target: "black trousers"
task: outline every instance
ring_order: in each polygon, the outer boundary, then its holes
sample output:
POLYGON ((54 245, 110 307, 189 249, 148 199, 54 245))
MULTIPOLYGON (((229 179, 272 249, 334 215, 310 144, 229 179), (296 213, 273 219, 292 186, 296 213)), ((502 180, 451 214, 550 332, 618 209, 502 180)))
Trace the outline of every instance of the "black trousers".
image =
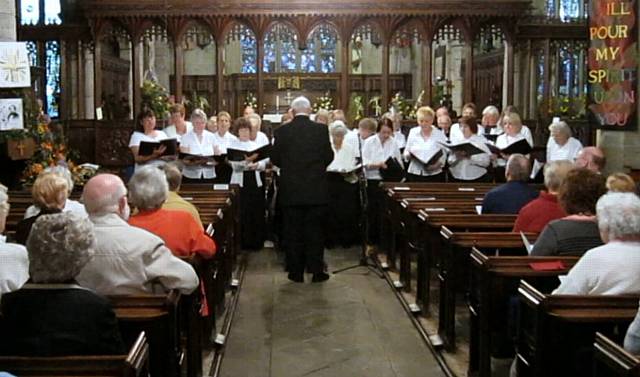
POLYGON ((249 171, 244 173, 243 180, 243 186, 240 190, 241 233, 241 243, 243 249, 254 250, 258 250, 263 248, 265 227, 265 210, 264 187, 258 187, 254 171, 249 171))
POLYGON ((324 243, 325 225, 327 209, 327 205, 307 205, 305 206, 286 206, 282 207, 283 213, 283 229, 284 247, 286 251, 287 265, 288 271, 292 273, 304 273, 306 267, 307 271, 311 273, 319 273, 324 271, 324 243))
POLYGON ((382 217, 384 193, 380 187, 381 180, 368 180, 366 192, 367 192, 367 222, 368 227, 367 242, 372 245, 378 244, 380 241, 380 237, 382 226, 382 217))

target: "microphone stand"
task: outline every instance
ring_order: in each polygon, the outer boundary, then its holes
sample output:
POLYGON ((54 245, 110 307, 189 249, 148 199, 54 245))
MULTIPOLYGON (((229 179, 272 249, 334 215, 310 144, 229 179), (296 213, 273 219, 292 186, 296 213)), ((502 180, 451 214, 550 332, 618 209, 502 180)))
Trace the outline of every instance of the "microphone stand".
POLYGON ((363 161, 362 146, 362 141, 359 134, 358 137, 359 156, 358 158, 359 162, 362 166, 358 174, 358 182, 360 206, 360 218, 361 250, 359 264, 353 265, 335 270, 331 273, 336 274, 360 267, 366 267, 380 278, 384 278, 384 275, 378 263, 375 262, 373 258, 376 254, 368 255, 367 250, 367 243, 369 228, 369 223, 367 214, 368 204, 367 185, 368 185, 365 173, 365 169, 363 161))

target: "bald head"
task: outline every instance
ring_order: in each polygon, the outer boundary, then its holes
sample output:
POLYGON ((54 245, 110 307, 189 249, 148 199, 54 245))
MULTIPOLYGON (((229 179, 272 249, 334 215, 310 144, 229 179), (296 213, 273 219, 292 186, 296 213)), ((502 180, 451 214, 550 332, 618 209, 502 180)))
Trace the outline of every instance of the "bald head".
POLYGON ((511 154, 508 160, 506 167, 505 174, 507 181, 518 181, 527 182, 529 178, 530 170, 529 160, 525 156, 521 154, 511 154))
POLYGON ((586 168, 594 172, 600 173, 603 170, 606 163, 606 158, 602 149, 592 146, 588 146, 579 151, 575 161, 576 166, 579 167, 586 168))
POLYGON ((121 215, 124 208, 127 204, 126 196, 127 192, 126 188, 123 182, 118 176, 111 174, 99 174, 90 179, 85 185, 82 195, 82 200, 89 215, 96 215, 114 213, 121 215))

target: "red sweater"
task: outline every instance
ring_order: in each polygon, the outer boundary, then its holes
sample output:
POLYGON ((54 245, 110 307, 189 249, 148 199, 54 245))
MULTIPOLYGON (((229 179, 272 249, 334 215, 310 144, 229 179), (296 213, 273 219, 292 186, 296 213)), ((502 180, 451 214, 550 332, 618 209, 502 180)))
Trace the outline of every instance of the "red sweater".
POLYGON ((566 215, 565 211, 561 208, 557 201, 557 196, 549 193, 545 191, 541 191, 539 197, 525 205, 519 212, 513 230, 515 232, 527 232, 540 233, 549 222, 553 220, 565 217, 566 215))
POLYGON ((204 233, 204 230, 188 212, 162 209, 151 211, 141 212, 129 218, 129 224, 146 230, 154 234, 163 239, 168 248, 177 256, 189 256, 196 253, 206 258, 212 257, 216 251, 216 246, 214 240, 204 233))

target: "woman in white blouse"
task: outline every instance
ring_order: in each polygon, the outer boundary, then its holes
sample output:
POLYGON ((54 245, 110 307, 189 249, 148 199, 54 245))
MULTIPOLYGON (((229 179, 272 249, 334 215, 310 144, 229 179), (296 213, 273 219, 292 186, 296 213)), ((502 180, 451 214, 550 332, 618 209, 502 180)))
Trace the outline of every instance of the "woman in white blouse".
POLYGON ((577 156, 578 152, 583 148, 582 144, 577 139, 573 138, 571 130, 567 123, 563 121, 553 122, 549 127, 550 135, 547 145, 546 158, 547 162, 559 160, 567 160, 573 162, 577 156))
POLYGON ((345 173, 354 169, 356 165, 357 152, 348 143, 344 142, 345 135, 349 132, 343 121, 336 120, 329 127, 334 155, 334 159, 327 168, 327 178, 329 189, 329 212, 330 216, 327 226, 326 248, 330 248, 338 246, 349 247, 358 242, 360 233, 358 229, 360 209, 358 177, 357 172, 345 173))
POLYGON ((394 158, 399 165, 402 166, 402 159, 400 151, 397 144, 392 136, 394 131, 392 121, 387 118, 382 118, 378 125, 377 134, 367 138, 364 143, 362 150, 363 160, 367 182, 368 209, 367 207, 369 226, 369 244, 376 244, 379 240, 379 235, 381 231, 381 204, 383 200, 383 193, 379 186, 383 178, 380 171, 388 169, 387 162, 389 158, 394 158))
POLYGON ((180 104, 174 104, 170 109, 170 122, 172 123, 163 130, 167 136, 171 138, 176 138, 180 142, 183 135, 185 135, 193 129, 193 126, 191 122, 185 121, 185 117, 186 113, 184 105, 180 104))
POLYGON ((184 164, 183 175, 186 178, 182 181, 187 183, 192 182, 211 183, 216 176, 215 169, 215 162, 211 160, 215 151, 215 141, 214 134, 206 130, 207 116, 201 109, 195 109, 191 116, 191 121, 194 127, 192 131, 188 132, 181 138, 180 151, 187 154, 193 155, 183 159, 184 164), (202 160, 191 156, 203 156, 202 160))
POLYGON ((167 148, 163 145, 153 151, 152 155, 142 156, 138 154, 140 144, 142 141, 155 142, 168 139, 167 135, 162 131, 155 129, 156 125, 156 120, 155 113, 149 109, 144 109, 137 115, 136 127, 129 141, 129 146, 134 158, 135 164, 135 170, 143 166, 156 166, 163 165, 168 158, 160 158, 167 148))
POLYGON ((3 294, 18 290, 29 278, 29 260, 27 251, 24 246, 19 244, 6 242, 6 237, 2 235, 5 229, 6 219, 9 213, 9 198, 7 194, 7 188, 0 184, 0 298, 3 294))
MULTIPOLYGON (((241 216, 242 228, 241 241, 243 249, 257 250, 262 248, 264 242, 265 218, 265 196, 263 183, 260 176, 260 172, 265 170, 268 158, 260 161, 256 161, 248 156, 244 161, 230 161, 233 171, 230 182, 232 184, 237 184, 240 186, 241 206, 241 216)), ((234 125, 238 138, 229 148, 250 152, 260 147, 258 143, 250 139, 251 135, 251 123, 247 118, 242 117, 235 120, 234 125)))
MULTIPOLYGON (((533 141, 530 132, 524 132, 520 116, 516 113, 511 113, 503 118, 503 125, 504 133, 499 136, 496 141, 496 146, 501 149, 503 149, 514 143, 524 139, 533 147, 533 141)), ((509 155, 502 154, 498 160, 498 166, 505 166, 509 155)))
POLYGON ((447 139, 441 130, 433 126, 435 114, 431 108, 426 106, 418 109, 417 113, 418 127, 411 129, 404 152, 404 156, 407 161, 410 161, 408 169, 407 180, 414 182, 444 182, 443 168, 446 160, 446 155, 443 153, 439 159, 430 165, 426 165, 419 159, 431 159, 429 158, 443 149, 440 143, 447 143, 447 139))
POLYGON ((490 150, 486 145, 487 140, 482 136, 478 134, 478 127, 476 119, 472 117, 463 117, 459 119, 460 129, 464 138, 457 143, 468 142, 485 152, 470 156, 463 152, 455 152, 450 154, 448 158, 450 174, 455 181, 463 181, 467 182, 472 181, 481 182, 487 180, 487 168, 490 164, 491 160, 490 150))
MULTIPOLYGON (((237 141, 237 137, 230 132, 231 121, 231 117, 229 113, 225 111, 219 111, 217 118, 217 132, 214 133, 215 144, 217 148, 215 155, 226 155, 228 146, 229 147, 237 141)), ((216 181, 228 184, 231 178, 232 170, 229 164, 225 162, 226 163, 220 163, 216 165, 216 181)))

